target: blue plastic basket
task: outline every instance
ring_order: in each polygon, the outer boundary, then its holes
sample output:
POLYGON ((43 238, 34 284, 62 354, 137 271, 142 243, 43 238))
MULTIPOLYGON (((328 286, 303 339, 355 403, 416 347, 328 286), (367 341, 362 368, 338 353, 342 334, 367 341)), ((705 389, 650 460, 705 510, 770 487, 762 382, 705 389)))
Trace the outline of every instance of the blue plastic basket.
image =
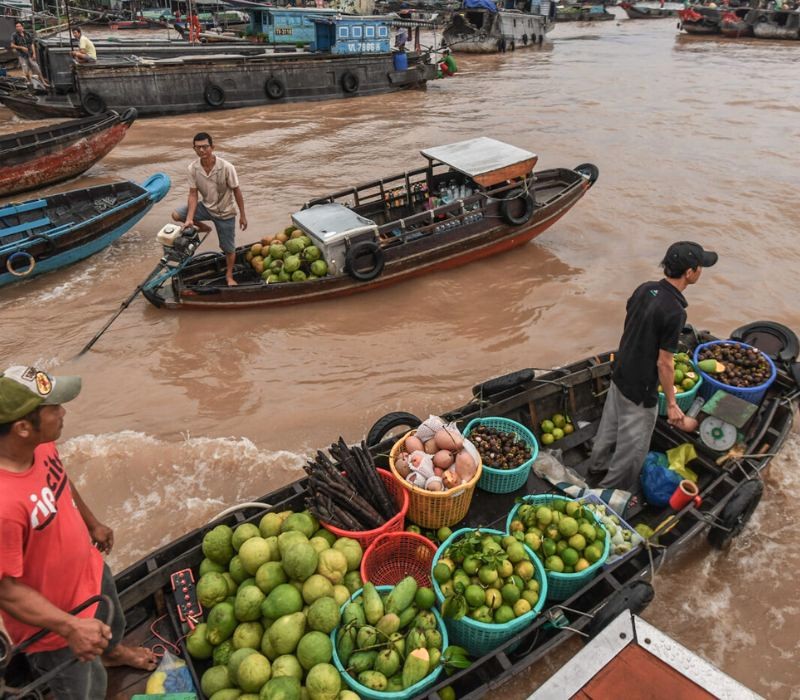
MULTIPOLYGON (((694 386, 690 390, 676 394, 676 402, 679 408, 685 412, 690 408, 700 388, 704 381, 703 376, 698 372, 698 379, 694 386)), ((661 391, 658 394, 658 414, 662 416, 667 415, 667 410, 665 396, 661 391)))
POLYGON ((478 488, 491 493, 508 493, 520 489, 526 484, 533 464, 538 455, 539 446, 535 436, 526 427, 515 421, 500 417, 483 417, 474 419, 468 423, 463 432, 464 437, 468 438, 469 434, 476 426, 481 425, 516 435, 521 440, 531 449, 531 458, 515 469, 508 470, 491 467, 484 462, 482 473, 477 485, 478 488))
MULTIPOLYGON (((609 555, 610 547, 610 538, 608 532, 603 526, 599 518, 592 512, 593 519, 605 534, 605 543, 603 553, 599 559, 581 572, 571 573, 560 573, 546 570, 546 576, 548 584, 548 599, 556 601, 565 600, 578 591, 599 573, 609 555)), ((510 532, 510 525, 520 507, 524 503, 547 506, 557 500, 569 502, 575 500, 570 498, 554 494, 539 494, 524 497, 509 513, 506 524, 506 530, 510 532)))
POLYGON ((717 340, 698 345, 695 349, 693 359, 696 366, 699 361, 699 354, 703 349, 721 344, 728 344, 756 350, 767 362, 771 370, 770 377, 760 385, 752 387, 734 387, 721 382, 705 372, 699 371, 705 382, 699 394, 706 400, 710 399, 718 389, 754 404, 759 404, 776 377, 777 373, 775 365, 769 356, 756 348, 747 344, 732 340, 717 340))
MULTIPOLYGON (((539 600, 532 610, 506 623, 500 624, 484 623, 465 616, 459 620, 444 619, 454 644, 465 647, 473 656, 481 657, 493 650, 521 631, 533 621, 543 607, 547 597, 548 585, 544 569, 538 558, 529 547, 524 546, 534 566, 534 577, 540 584, 539 600)), ((463 528, 453 533, 439 548, 432 562, 432 571, 448 547, 456 540, 474 530, 470 528, 463 528)), ((434 589, 439 605, 443 604, 445 598, 438 583, 433 579, 434 589)), ((498 530, 480 528, 483 533, 503 536, 508 534, 498 530)))
MULTIPOLYGON (((338 657, 336 644, 338 627, 331 632, 330 636, 333 646, 333 663, 351 690, 363 698, 367 698, 371 700, 406 700, 420 693, 426 688, 435 683, 443 668, 441 663, 423 679, 417 683, 401 691, 391 692, 373 690, 361 684, 347 672, 338 657)), ((447 628, 439 612, 433 607, 432 611, 437 621, 437 625, 442 637, 442 656, 447 648, 449 643, 447 628)), ((376 586, 377 590, 382 593, 389 593, 395 586, 376 586)), ((350 597, 349 602, 360 597, 363 589, 359 589, 350 597)), ((340 611, 343 615, 347 602, 341 606, 340 611)))

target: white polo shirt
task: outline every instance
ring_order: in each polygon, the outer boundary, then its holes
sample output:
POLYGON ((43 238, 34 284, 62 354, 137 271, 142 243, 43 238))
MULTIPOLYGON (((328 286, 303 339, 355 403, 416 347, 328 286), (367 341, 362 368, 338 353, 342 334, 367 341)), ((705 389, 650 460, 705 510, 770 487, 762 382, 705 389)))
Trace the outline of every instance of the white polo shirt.
POLYGON ((201 196, 203 204, 210 214, 221 219, 226 219, 236 216, 237 212, 234 199, 233 190, 239 186, 238 176, 233 165, 227 161, 217 156, 211 171, 207 174, 200 160, 193 161, 188 167, 190 188, 196 188, 201 196))

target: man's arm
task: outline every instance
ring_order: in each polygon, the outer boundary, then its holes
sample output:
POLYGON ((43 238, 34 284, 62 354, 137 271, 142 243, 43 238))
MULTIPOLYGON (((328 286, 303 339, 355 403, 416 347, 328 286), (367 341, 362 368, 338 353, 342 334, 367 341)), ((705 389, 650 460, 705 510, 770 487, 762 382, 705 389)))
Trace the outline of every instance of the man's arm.
POLYGON ((21 50, 26 53, 30 53, 28 47, 23 44, 17 44, 17 34, 15 33, 12 37, 11 43, 11 47, 15 49, 21 50))
POLYGON ((198 189, 195 187, 190 187, 187 204, 187 212, 186 219, 183 226, 191 226, 194 222, 194 214, 195 214, 198 202, 198 189))
POLYGON ((674 364, 673 353, 668 350, 660 349, 657 362, 658 374, 659 379, 666 401, 668 422, 672 425, 681 425, 684 417, 683 411, 678 407, 675 396, 674 387, 674 364))
POLYGON ((103 653, 111 637, 111 629, 97 618, 79 618, 61 610, 36 591, 15 579, 10 577, 3 577, 0 581, 0 608, 18 620, 31 626, 45 628, 65 638, 69 647, 81 661, 89 661, 103 653))
POLYGON ((73 482, 70 479, 70 486, 74 500, 83 520, 86 525, 95 546, 103 553, 110 553, 114 543, 113 530, 100 522, 94 515, 90 509, 83 500, 73 482))
POLYGON ((234 197, 239 211, 240 219, 240 228, 244 231, 247 227, 247 222, 243 197, 240 187, 236 186, 233 190, 234 197))

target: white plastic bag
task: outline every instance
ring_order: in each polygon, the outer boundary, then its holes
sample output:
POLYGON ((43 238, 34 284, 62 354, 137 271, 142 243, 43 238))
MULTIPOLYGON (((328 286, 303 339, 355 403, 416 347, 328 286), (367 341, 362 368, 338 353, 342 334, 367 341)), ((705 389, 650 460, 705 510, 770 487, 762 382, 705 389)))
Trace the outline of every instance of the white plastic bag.
POLYGON ((433 438, 436 432, 444 428, 455 434, 461 435, 455 423, 446 423, 441 417, 430 415, 419 427, 416 432, 416 436, 424 443, 433 438))
POLYGON ((575 471, 561 463, 560 459, 562 454, 560 449, 553 450, 544 450, 540 452, 533 465, 533 470, 536 475, 552 484, 566 483, 575 485, 581 488, 589 488, 586 483, 575 471))

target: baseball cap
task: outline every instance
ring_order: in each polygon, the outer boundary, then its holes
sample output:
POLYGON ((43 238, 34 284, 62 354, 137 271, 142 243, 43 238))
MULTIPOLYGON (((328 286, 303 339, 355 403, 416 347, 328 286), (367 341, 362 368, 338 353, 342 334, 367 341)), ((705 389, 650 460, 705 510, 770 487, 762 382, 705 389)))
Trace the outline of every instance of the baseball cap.
POLYGON ((43 371, 33 367, 19 366, 11 366, 0 377, 0 424, 12 422, 28 414, 40 405, 56 405, 65 403, 77 397, 81 388, 81 378, 77 376, 62 376, 54 377, 43 371))
POLYGON ((672 244, 667 251, 662 264, 669 267, 673 271, 677 273, 685 272, 688 268, 705 267, 711 267, 717 262, 718 257, 717 253, 710 251, 705 251, 698 243, 687 241, 681 241, 672 244))

